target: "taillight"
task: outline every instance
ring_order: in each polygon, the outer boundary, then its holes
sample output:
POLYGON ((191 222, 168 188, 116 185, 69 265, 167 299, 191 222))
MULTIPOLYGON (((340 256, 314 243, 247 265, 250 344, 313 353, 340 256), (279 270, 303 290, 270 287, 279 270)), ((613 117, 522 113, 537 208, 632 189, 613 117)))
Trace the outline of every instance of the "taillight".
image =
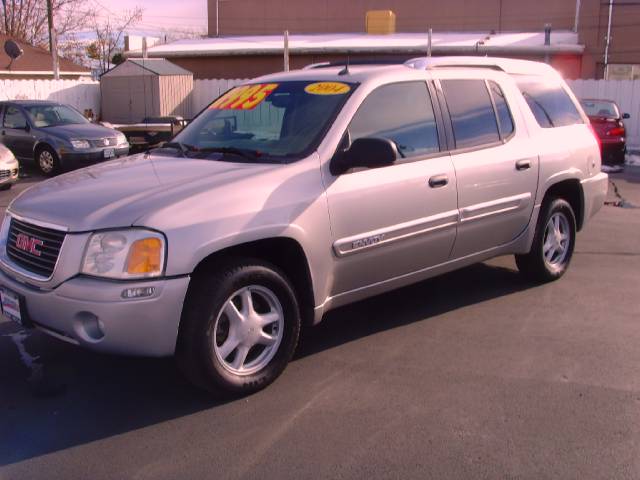
POLYGON ((602 153, 602 143, 600 138, 594 128, 592 124, 589 124, 589 128, 597 142, 601 155, 602 153))
POLYGON ((625 128, 623 127, 616 127, 607 131, 606 134, 608 136, 624 136, 625 134, 625 128))

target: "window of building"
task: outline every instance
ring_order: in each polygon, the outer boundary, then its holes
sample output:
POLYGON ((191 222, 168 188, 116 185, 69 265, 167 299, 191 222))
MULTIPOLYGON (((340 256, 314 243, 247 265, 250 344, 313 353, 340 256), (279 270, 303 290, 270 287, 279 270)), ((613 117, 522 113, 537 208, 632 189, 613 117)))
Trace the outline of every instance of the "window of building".
POLYGON ((500 141, 497 122, 491 99, 484 80, 468 79, 441 80, 453 128, 456 148, 466 148, 490 144, 500 141))
POLYGON ((422 82, 404 82, 382 86, 375 90, 365 99, 352 120, 349 129, 352 141, 358 138, 367 137, 385 138, 394 141, 401 155, 408 158, 431 154, 440 150, 438 139, 437 128, 433 107, 426 83, 422 82))

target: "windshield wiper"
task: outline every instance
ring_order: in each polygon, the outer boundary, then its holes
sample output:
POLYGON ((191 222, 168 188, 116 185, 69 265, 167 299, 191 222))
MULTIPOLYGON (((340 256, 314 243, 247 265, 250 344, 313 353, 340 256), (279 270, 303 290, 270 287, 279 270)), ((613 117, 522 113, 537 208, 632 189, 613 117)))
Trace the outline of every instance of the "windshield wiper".
POLYGON ((241 157, 249 161, 254 162, 258 162, 261 155, 260 151, 248 149, 243 149, 235 147, 209 147, 207 148, 201 148, 196 150, 204 153, 214 153, 229 154, 241 157))
POLYGON ((183 157, 186 157, 186 152, 191 151, 197 150, 196 148, 190 145, 179 142, 166 142, 161 146, 150 149, 147 151, 162 149, 173 149, 179 151, 183 157))

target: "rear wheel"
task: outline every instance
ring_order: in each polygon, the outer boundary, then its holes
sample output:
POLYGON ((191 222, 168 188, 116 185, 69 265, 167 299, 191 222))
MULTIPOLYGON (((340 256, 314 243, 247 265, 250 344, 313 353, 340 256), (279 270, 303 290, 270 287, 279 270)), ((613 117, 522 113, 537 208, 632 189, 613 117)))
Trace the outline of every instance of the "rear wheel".
POLYGON ((256 260, 246 260, 233 263, 217 272, 201 274, 194 277, 186 299, 176 355, 181 370, 194 384, 220 395, 246 395, 266 387, 280 375, 290 360, 297 345, 300 329, 300 314, 294 291, 287 279, 276 267, 256 260))
POLYGON ((563 199, 557 198, 545 203, 539 220, 531 249, 528 254, 515 256, 518 268, 522 274, 535 281, 544 282, 552 281, 561 277, 567 270, 571 260, 575 244, 576 232, 576 224, 575 215, 570 204, 563 199))
POLYGON ((43 146, 36 151, 35 158, 36 163, 39 170, 43 175, 48 176, 56 175, 60 170, 60 160, 55 150, 48 146, 43 146))

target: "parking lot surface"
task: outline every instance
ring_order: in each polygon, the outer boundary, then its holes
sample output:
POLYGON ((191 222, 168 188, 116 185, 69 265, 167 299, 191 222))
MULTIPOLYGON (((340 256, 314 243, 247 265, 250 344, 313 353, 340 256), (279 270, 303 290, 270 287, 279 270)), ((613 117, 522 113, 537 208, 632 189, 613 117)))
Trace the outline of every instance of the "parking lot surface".
MULTIPOLYGON (((25 332, 0 319, 0 479, 32 479, 321 478, 381 478, 640 479, 640 183, 640 169, 629 169, 613 176, 609 202, 579 237, 570 271, 558 282, 544 285, 529 284, 518 275, 512 257, 500 258, 331 312, 320 325, 306 332, 296 357, 280 379, 264 391, 244 399, 221 403, 194 389, 180 377, 171 359, 122 358, 88 352, 37 333, 25 332)), ((4 209, 13 195, 38 178, 25 179, 10 192, 0 192, 0 204, 4 209)))

